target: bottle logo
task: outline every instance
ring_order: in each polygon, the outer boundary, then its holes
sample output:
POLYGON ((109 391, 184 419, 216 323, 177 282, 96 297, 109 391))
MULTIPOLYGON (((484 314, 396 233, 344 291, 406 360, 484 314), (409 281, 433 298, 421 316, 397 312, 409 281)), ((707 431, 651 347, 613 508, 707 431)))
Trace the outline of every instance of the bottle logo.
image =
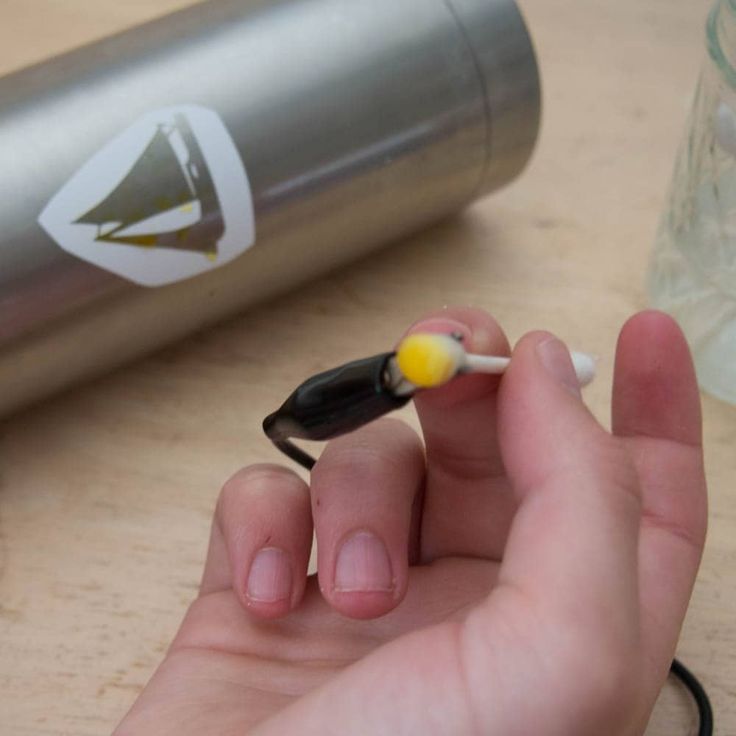
POLYGON ((176 282, 224 265, 246 251, 256 239, 251 190, 241 158, 222 120, 214 111, 195 105, 181 105, 148 112, 94 155, 51 199, 37 221, 66 252, 143 286, 159 286, 176 282))

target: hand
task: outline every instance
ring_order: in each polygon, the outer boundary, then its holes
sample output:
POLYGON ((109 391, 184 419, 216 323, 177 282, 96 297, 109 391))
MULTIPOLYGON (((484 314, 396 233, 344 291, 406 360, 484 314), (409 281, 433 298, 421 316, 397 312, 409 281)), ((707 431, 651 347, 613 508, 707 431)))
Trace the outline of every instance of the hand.
MULTIPOLYGON (((612 405, 612 434, 603 429, 583 405, 566 348, 546 333, 533 333, 520 340, 504 378, 471 374, 415 398, 427 452, 412 429, 388 418, 328 444, 314 469, 309 487, 288 469, 265 464, 244 469, 226 483, 217 506, 201 589, 163 663, 118 729, 117 736, 201 736, 367 734, 546 736, 642 734, 668 671, 700 559, 706 527, 706 496, 702 457, 699 398, 688 349, 676 325, 665 315, 648 311, 631 319, 623 329, 618 344, 612 405), (319 579, 305 576, 314 526, 318 542, 319 579)), ((452 309, 424 319, 413 330, 463 333, 472 352, 507 353, 507 341, 492 318, 476 310, 452 309)))

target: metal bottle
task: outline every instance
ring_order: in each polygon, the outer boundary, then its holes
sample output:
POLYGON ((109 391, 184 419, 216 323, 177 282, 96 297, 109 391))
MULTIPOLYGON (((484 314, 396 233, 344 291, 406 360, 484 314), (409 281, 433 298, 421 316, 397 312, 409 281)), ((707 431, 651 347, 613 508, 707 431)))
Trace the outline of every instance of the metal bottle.
POLYGON ((293 286, 445 216, 512 179, 526 165, 539 125, 539 83, 535 58, 525 25, 513 0, 212 0, 0 79, 0 415, 143 354, 259 300, 293 286), (227 227, 232 247, 252 246, 218 268, 227 227), (215 179, 214 153, 220 143, 240 160, 228 159, 215 179), (132 150, 127 174, 113 181, 125 144, 132 150), (104 265, 107 258, 133 264, 134 277, 104 265), (205 141, 206 120, 220 131, 222 141, 205 141), (167 285, 141 286, 158 269, 167 285), (73 209, 72 182, 88 201, 73 209), (164 220, 172 212, 183 220, 167 227, 164 220), (144 152, 139 142, 151 134, 144 152))

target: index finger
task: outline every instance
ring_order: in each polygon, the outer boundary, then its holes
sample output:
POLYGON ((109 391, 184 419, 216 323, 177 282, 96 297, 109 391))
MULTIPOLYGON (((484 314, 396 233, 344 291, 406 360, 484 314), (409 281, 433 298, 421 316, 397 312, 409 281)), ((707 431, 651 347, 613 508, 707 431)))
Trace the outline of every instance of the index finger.
MULTIPOLYGON (((509 525, 515 511, 515 502, 508 490, 497 440, 496 410, 499 376, 475 374, 462 376, 438 388, 417 392, 414 401, 426 448, 427 472, 423 509, 421 558, 423 562, 449 556, 467 556, 499 560, 502 555, 509 525)), ((500 356, 509 355, 510 347, 502 329, 491 315, 482 310, 468 307, 451 307, 426 316, 410 328, 409 333, 423 332, 447 334, 456 333, 462 336, 464 347, 468 352, 500 356)))

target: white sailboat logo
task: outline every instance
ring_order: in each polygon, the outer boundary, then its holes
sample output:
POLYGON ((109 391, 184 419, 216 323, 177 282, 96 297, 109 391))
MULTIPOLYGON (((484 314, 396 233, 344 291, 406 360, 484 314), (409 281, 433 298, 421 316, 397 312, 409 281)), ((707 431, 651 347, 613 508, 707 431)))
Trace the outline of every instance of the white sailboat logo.
POLYGON ((157 110, 142 117, 89 160, 51 200, 39 217, 39 223, 60 246, 74 255, 142 285, 155 287, 187 278, 219 266, 238 256, 254 243, 255 233, 250 186, 238 152, 219 116, 209 109, 188 105, 157 110))

